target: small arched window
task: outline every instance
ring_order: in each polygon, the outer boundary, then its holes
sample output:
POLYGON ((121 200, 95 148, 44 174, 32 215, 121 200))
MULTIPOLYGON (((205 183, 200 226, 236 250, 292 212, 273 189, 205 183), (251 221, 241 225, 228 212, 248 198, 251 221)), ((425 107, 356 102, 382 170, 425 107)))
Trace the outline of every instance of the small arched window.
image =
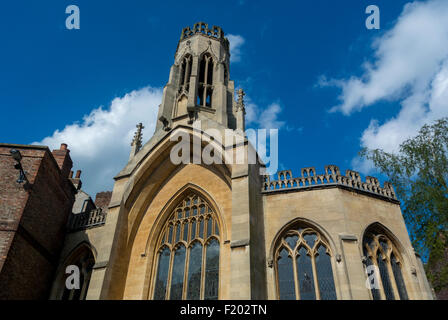
POLYGON ((85 300, 87 295, 88 290, 91 276, 95 262, 93 254, 91 250, 86 246, 82 245, 82 246, 75 250, 71 256, 66 262, 62 271, 64 274, 62 278, 61 284, 62 290, 59 297, 62 300, 85 300), (67 275, 65 272, 68 265, 72 265, 77 267, 79 271, 79 288, 67 289, 66 284, 67 278, 73 274, 68 273, 67 275))
POLYGON ((200 63, 199 73, 198 90, 198 95, 197 99, 198 101, 198 105, 204 107, 211 107, 212 102, 213 84, 213 58, 207 53, 202 56, 200 63))
POLYGON ((196 194, 191 194, 182 200, 178 206, 174 209, 162 230, 162 236, 158 248, 156 278, 154 283, 153 298, 157 300, 179 300, 183 299, 194 300, 204 299, 209 300, 218 300, 219 278, 219 257, 220 247, 219 228, 215 214, 212 208, 203 198, 196 194))
POLYGON ((191 75, 192 59, 191 55, 188 54, 183 57, 181 65, 180 76, 180 80, 179 91, 182 92, 187 92, 189 91, 190 77, 191 75))
POLYGON ((278 298, 286 300, 333 300, 337 299, 333 275, 332 262, 332 257, 329 245, 315 229, 302 224, 297 224, 285 231, 277 242, 274 259, 275 259, 275 268, 278 298))
POLYGON ((377 228, 366 231, 363 241, 363 246, 364 262, 370 285, 373 300, 407 300, 408 296, 402 272, 402 260, 396 247, 388 236, 387 236, 377 228))

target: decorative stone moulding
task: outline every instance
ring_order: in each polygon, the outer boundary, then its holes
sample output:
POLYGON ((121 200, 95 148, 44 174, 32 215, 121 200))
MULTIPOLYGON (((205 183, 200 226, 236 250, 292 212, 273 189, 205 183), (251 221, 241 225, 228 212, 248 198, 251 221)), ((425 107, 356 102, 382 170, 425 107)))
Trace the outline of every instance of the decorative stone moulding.
POLYGON ((396 195, 392 186, 389 182, 385 182, 382 188, 377 178, 369 176, 367 176, 365 182, 362 181, 359 173, 351 170, 346 170, 345 175, 341 175, 339 168, 334 165, 327 165, 325 168, 325 174, 317 175, 314 167, 302 168, 301 171, 301 177, 293 178, 291 170, 285 170, 277 172, 277 180, 270 180, 270 175, 265 175, 263 178, 262 192, 266 193, 290 190, 329 186, 338 186, 377 195, 381 197, 397 201, 396 195))

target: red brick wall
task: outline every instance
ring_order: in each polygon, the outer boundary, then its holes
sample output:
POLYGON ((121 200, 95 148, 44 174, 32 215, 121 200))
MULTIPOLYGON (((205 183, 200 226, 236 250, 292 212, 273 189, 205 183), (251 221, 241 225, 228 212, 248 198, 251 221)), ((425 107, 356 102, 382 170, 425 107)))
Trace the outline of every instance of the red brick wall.
POLYGON ((49 294, 58 260, 65 236, 65 226, 74 201, 75 190, 68 178, 68 173, 71 168, 72 163, 67 150, 58 151, 60 157, 58 162, 47 148, 30 146, 12 146, 0 144, 0 299, 47 299, 49 294), (18 171, 14 167, 15 162, 8 151, 12 148, 18 149, 22 155, 22 164, 32 188, 28 191, 24 189, 24 185, 17 183, 18 171), (64 152, 66 159, 61 157, 64 152), (63 167, 62 174, 59 165, 63 167))
POLYGON ((95 204, 97 208, 102 208, 103 210, 107 210, 108 207, 111 199, 112 193, 111 191, 108 191, 104 192, 96 193, 95 204))

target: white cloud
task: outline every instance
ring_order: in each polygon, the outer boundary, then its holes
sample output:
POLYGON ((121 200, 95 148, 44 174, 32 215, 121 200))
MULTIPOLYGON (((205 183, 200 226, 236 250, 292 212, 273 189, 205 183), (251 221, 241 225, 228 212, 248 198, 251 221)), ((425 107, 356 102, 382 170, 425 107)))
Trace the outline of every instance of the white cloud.
MULTIPOLYGON (((362 76, 345 79, 329 80, 322 78, 320 84, 340 87, 342 91, 340 97, 341 103, 331 109, 348 115, 355 111, 359 111, 380 101, 398 101, 402 107, 399 113, 384 123, 372 118, 369 126, 363 133, 361 139, 361 146, 371 148, 380 148, 390 152, 397 151, 399 144, 408 138, 415 135, 423 124, 448 115, 448 0, 430 0, 425 2, 413 2, 405 5, 402 13, 393 27, 373 42, 374 55, 371 63, 367 63, 363 66, 364 70, 362 76)), ((367 172, 370 166, 354 160, 358 167, 367 172)))
POLYGON ((282 111, 282 108, 279 103, 276 102, 269 105, 265 108, 261 108, 250 100, 250 98, 247 98, 246 107, 246 122, 249 127, 254 127, 260 129, 276 129, 280 130, 285 124, 285 122, 278 119, 279 115, 282 111))
POLYGON ((246 97, 246 126, 249 140, 253 146, 257 149, 258 154, 262 160, 267 165, 266 169, 268 174, 272 175, 278 170, 279 152, 278 139, 279 141, 279 130, 285 127, 288 132, 295 128, 286 126, 286 122, 279 119, 279 115, 282 111, 282 108, 280 104, 276 102, 269 105, 265 108, 261 108, 257 105, 248 97, 246 97), (256 130, 259 129, 266 129, 265 134, 259 131, 251 131, 250 129, 256 130), (271 129, 278 129, 276 130, 271 131, 271 129))
POLYGON ((73 169, 83 171, 81 178, 83 182, 83 187, 93 198, 97 192, 105 190, 112 190, 113 184, 113 178, 126 164, 129 158, 130 146, 137 123, 142 122, 145 127, 143 131, 143 138, 146 142, 152 135, 155 129, 158 107, 162 98, 162 90, 157 88, 146 87, 130 92, 123 96, 113 99, 109 107, 105 109, 101 107, 93 110, 90 114, 85 116, 81 122, 68 125, 62 130, 57 130, 50 136, 33 144, 47 145, 52 149, 59 149, 60 143, 67 143, 74 164, 73 169))
POLYGON ((241 61, 241 48, 244 43, 245 43, 245 39, 241 36, 240 35, 236 35, 228 34, 226 36, 229 41, 230 49, 230 62, 237 62, 241 61))

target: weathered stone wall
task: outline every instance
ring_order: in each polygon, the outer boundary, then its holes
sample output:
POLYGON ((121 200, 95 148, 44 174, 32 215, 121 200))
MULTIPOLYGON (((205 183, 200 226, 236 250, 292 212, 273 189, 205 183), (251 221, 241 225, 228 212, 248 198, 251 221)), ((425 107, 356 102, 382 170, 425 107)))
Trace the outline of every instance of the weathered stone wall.
MULTIPOLYGON (((274 242, 280 229, 292 221, 301 220, 309 223, 325 236, 330 244, 333 257, 332 262, 335 273, 335 282, 338 299, 370 299, 370 294, 365 285, 366 277, 362 262, 362 241, 364 232, 371 224, 378 223, 391 233, 404 259, 403 274, 410 299, 424 299, 428 298, 426 290, 420 283, 420 279, 425 279, 425 275, 420 272, 413 248, 412 248, 399 205, 352 191, 345 190, 335 186, 335 187, 310 190, 297 190, 264 194, 265 221, 266 259, 272 260, 274 242), (336 255, 341 255, 341 261, 336 261, 336 255), (415 269, 417 273, 413 275, 415 269)), ((274 268, 269 268, 267 277, 269 294, 269 299, 277 299, 274 268)))

